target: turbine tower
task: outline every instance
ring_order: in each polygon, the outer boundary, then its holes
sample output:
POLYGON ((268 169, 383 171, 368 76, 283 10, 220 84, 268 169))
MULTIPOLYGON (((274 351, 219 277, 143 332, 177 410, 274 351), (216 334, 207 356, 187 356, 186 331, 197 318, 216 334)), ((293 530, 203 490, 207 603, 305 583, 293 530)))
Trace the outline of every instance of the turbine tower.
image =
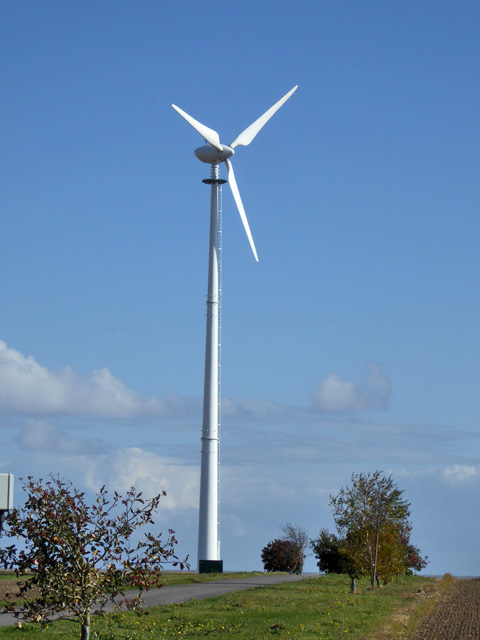
POLYGON ((220 210, 221 186, 227 181, 219 178, 219 164, 225 163, 228 175, 228 181, 236 204, 255 260, 259 260, 238 188, 230 158, 234 155, 236 146, 246 146, 252 141, 263 126, 297 89, 297 85, 239 135, 228 145, 221 145, 218 133, 199 122, 175 105, 171 106, 207 141, 206 145, 195 150, 195 154, 200 161, 211 165, 211 177, 202 181, 211 186, 210 225, 207 308, 205 366, 201 461, 199 524, 198 547, 198 573, 223 572, 223 564, 220 554, 219 527, 219 427, 220 423, 219 404, 219 315, 220 308, 219 289, 219 257, 218 234, 220 210))

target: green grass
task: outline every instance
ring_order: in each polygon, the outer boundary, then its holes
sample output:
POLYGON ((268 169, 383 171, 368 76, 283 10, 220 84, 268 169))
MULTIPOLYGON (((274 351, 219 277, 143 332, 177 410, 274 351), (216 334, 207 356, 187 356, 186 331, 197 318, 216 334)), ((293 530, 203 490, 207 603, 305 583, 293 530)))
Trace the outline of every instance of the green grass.
POLYGON ((8 579, 8 580, 17 578, 16 577, 16 575, 14 571, 0 571, 0 580, 3 580, 8 579))
MULTIPOLYGON (((337 640, 341 638, 360 640, 374 636, 375 630, 384 624, 390 616, 413 600, 413 594, 433 581, 426 578, 416 577, 403 578, 381 589, 369 590, 367 582, 360 582, 357 595, 350 593, 348 577, 331 575, 297 582, 270 586, 191 603, 164 606, 150 610, 148 615, 139 617, 132 614, 118 613, 94 619, 91 630, 91 640, 144 640, 151 638, 170 640, 197 640, 204 637, 214 640, 227 637, 233 640, 259 640, 277 638, 295 638, 323 640, 337 640)), ((50 625, 43 631, 37 626, 30 625, 19 630, 11 627, 0 629, 0 638, 12 637, 19 640, 36 637, 42 640, 63 639, 68 640, 81 637, 79 625, 69 622, 59 622, 50 625)))

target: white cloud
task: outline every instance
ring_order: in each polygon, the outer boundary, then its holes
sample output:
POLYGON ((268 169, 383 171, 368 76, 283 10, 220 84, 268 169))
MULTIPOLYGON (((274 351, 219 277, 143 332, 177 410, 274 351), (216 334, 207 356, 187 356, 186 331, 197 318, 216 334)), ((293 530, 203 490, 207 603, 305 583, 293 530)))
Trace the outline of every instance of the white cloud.
POLYGON ((86 481, 90 490, 96 491, 104 484, 108 487, 113 487, 120 493, 124 493, 134 485, 137 491, 142 491, 148 498, 164 490, 168 495, 161 500, 161 508, 169 510, 175 509, 198 508, 199 482, 199 466, 190 466, 180 459, 166 456, 160 456, 137 447, 126 447, 101 456, 83 458, 81 464, 86 473, 86 481))
MULTIPOLYGON (((112 374, 108 368, 97 369, 84 376, 79 375, 69 366, 53 372, 40 364, 31 356, 26 357, 0 340, 0 410, 4 415, 59 416, 87 416, 124 418, 146 416, 184 418, 201 413, 201 403, 199 399, 190 399, 169 395, 163 400, 153 397, 141 397, 112 374)), ((385 408, 388 404, 392 386, 380 364, 371 363, 369 375, 361 385, 343 380, 337 373, 332 373, 319 383, 312 402, 314 408, 330 413, 363 411, 374 408, 385 408)), ((234 400, 230 398, 222 398, 222 414, 225 419, 240 418, 258 421, 279 422, 306 415, 307 407, 287 407, 276 403, 248 399, 234 400)))
POLYGON ((443 477, 446 481, 455 483, 460 484, 470 480, 474 479, 479 475, 475 466, 464 465, 460 464, 456 464, 445 468, 442 473, 443 477))
POLYGON ((169 411, 169 405, 156 398, 142 398, 114 376, 106 367, 93 371, 86 377, 79 376, 69 366, 57 371, 52 371, 37 363, 32 356, 26 357, 16 350, 8 347, 4 342, 0 340, 0 410, 4 413, 27 415, 90 415, 110 417, 129 417, 139 415, 166 415, 169 411))
POLYGON ((313 398, 313 407, 329 413, 334 413, 364 411, 371 409, 387 408, 391 392, 391 384, 381 365, 377 363, 369 363, 370 370, 369 375, 361 385, 349 381, 345 381, 336 373, 331 374, 319 382, 317 389, 313 398))

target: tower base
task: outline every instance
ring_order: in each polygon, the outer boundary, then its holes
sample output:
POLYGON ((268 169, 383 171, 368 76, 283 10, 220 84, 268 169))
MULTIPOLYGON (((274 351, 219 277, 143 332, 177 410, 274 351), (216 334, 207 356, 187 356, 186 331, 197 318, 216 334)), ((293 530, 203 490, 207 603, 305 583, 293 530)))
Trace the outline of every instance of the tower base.
POLYGON ((198 570, 199 574, 206 573, 223 573, 223 560, 199 560, 199 565, 198 570))

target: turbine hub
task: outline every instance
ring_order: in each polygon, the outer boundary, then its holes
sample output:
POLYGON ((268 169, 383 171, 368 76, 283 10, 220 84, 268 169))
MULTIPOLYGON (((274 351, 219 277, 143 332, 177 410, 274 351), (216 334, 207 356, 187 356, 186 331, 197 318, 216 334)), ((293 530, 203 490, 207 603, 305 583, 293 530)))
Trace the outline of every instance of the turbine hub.
POLYGON ((213 165, 217 165, 227 160, 234 154, 234 150, 230 147, 226 145, 223 145, 223 149, 221 152, 210 144, 201 147, 195 150, 195 154, 198 159, 205 163, 213 165))

